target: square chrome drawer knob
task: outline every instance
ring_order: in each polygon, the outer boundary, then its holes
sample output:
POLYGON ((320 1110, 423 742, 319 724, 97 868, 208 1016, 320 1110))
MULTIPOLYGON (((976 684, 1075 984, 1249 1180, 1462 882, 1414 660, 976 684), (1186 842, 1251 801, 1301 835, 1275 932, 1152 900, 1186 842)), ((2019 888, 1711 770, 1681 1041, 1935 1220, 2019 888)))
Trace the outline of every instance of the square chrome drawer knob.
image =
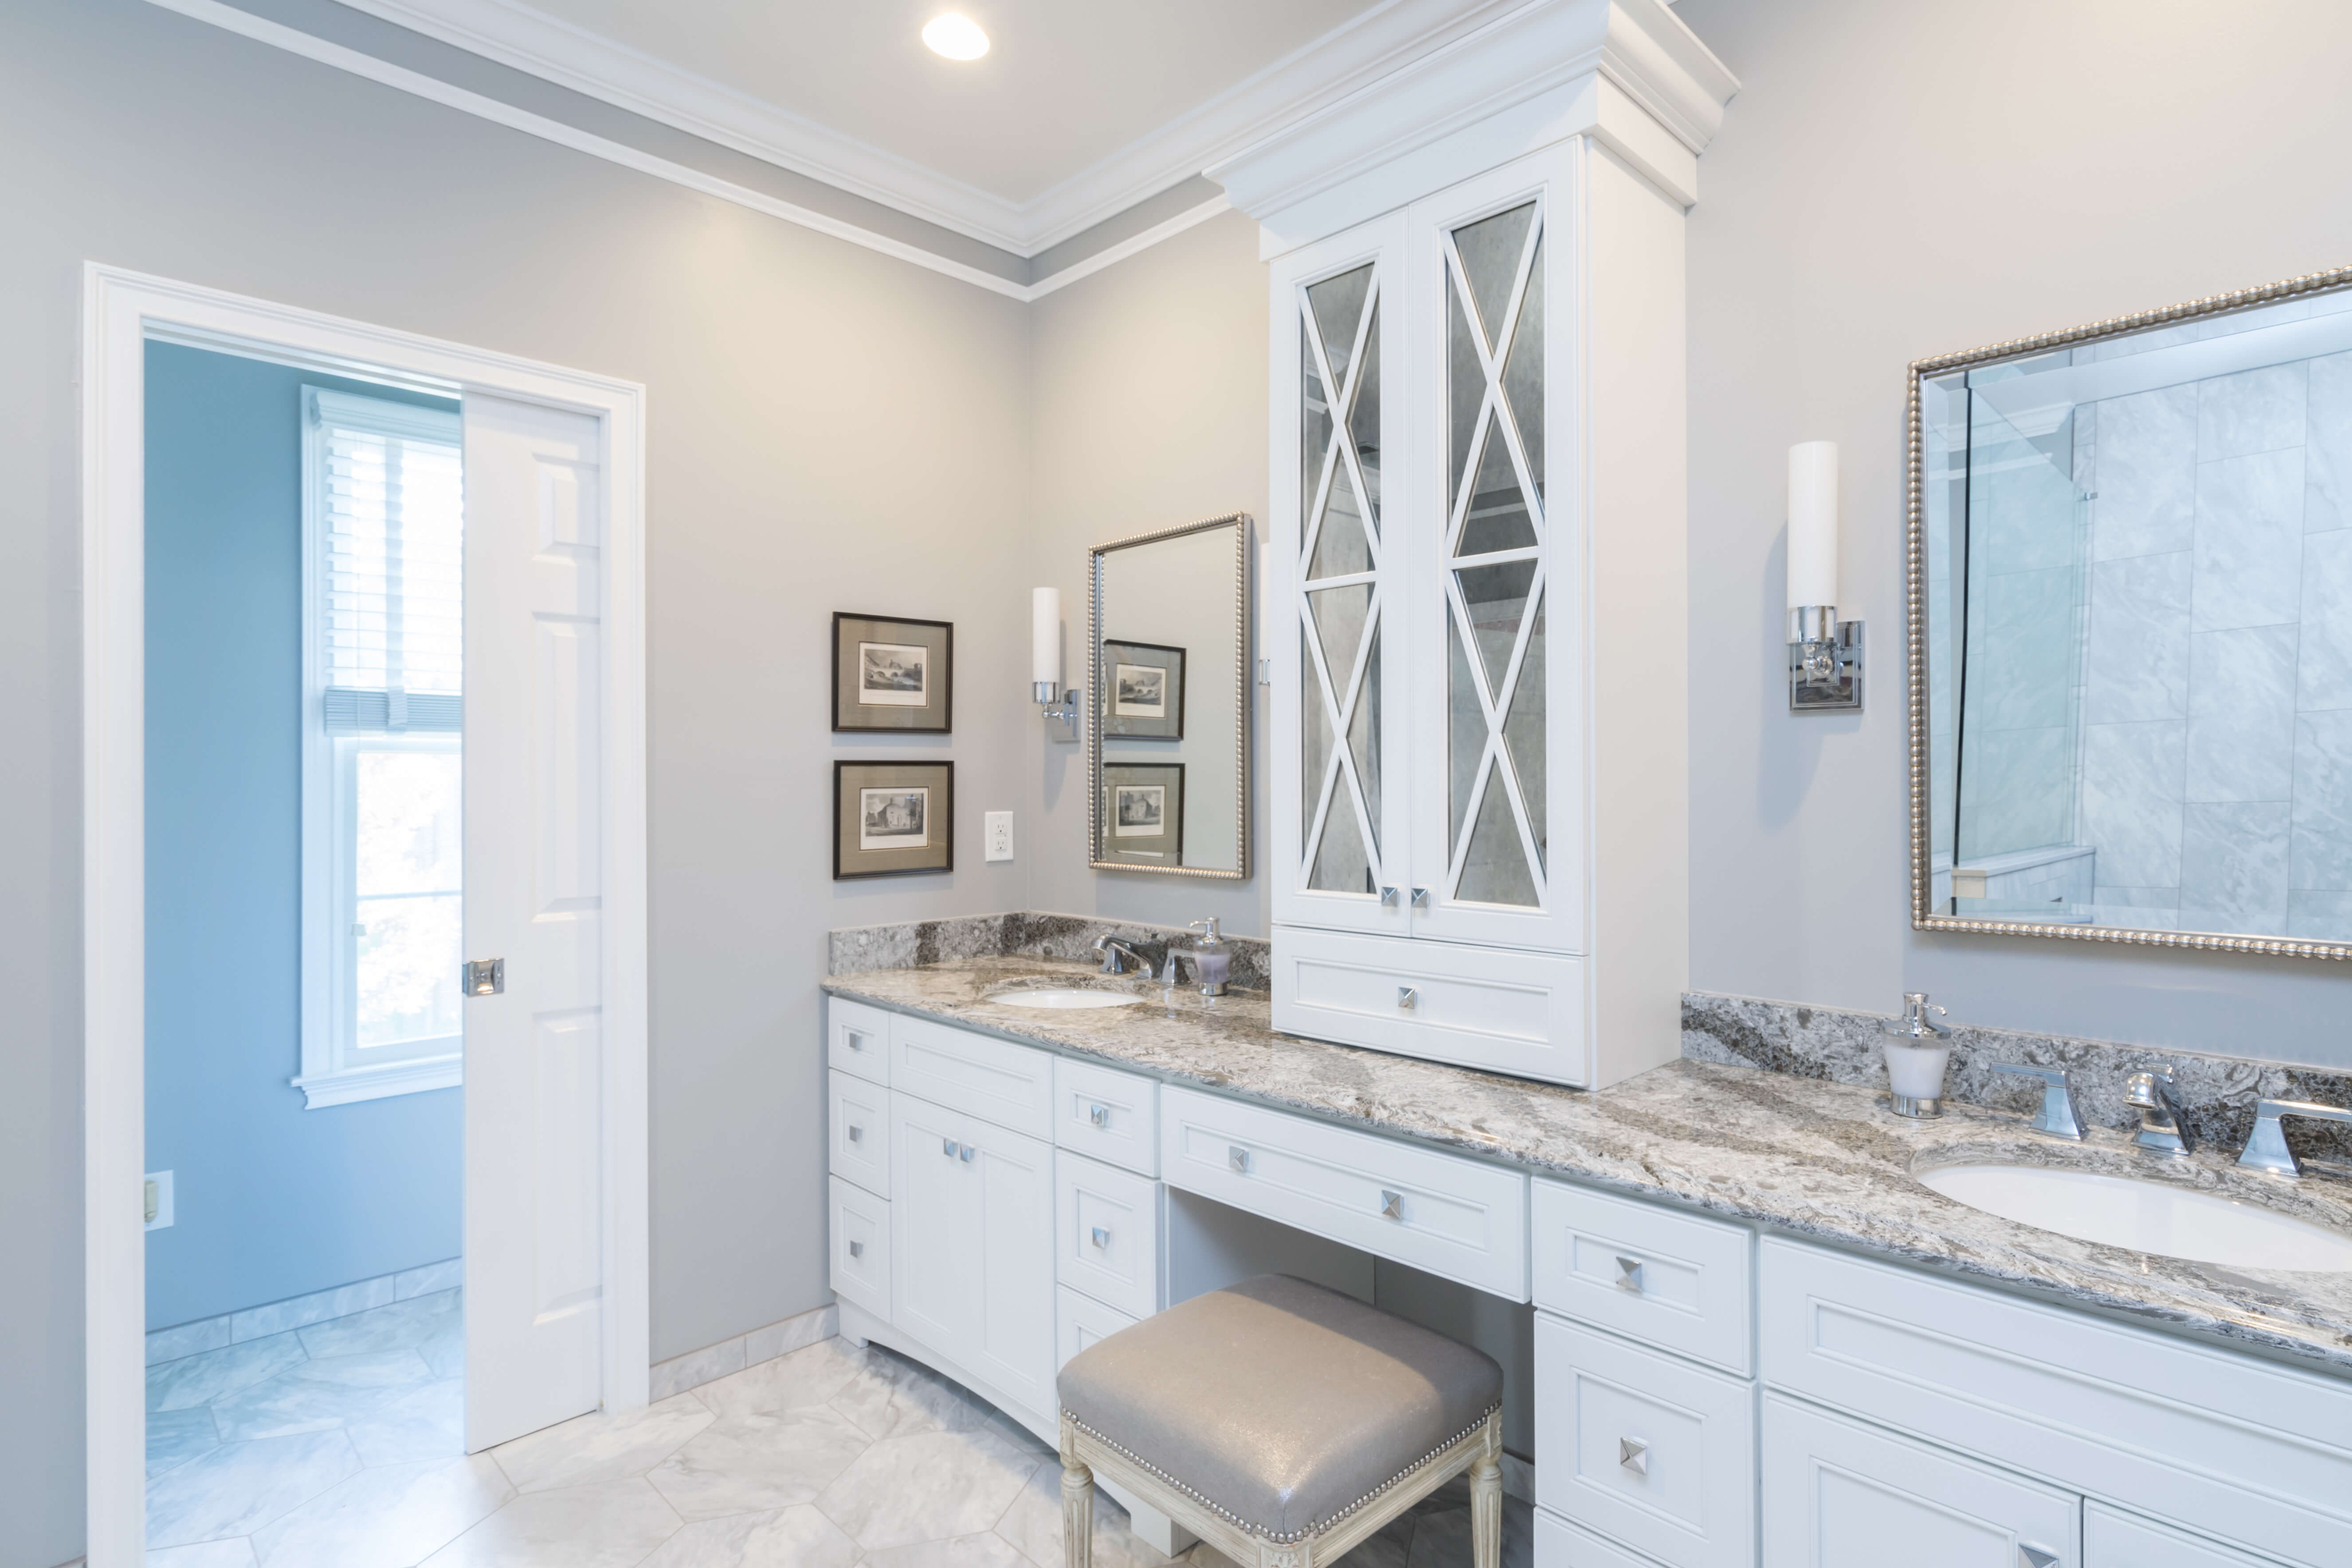
POLYGON ((1631 1437, 1620 1436, 1620 1466, 1635 1474, 1646 1477, 1648 1444, 1631 1437))
POLYGON ((1238 1145, 1229 1147, 1229 1165, 1231 1170, 1239 1173, 1247 1173, 1249 1170, 1249 1151, 1238 1145))
POLYGON ((862 1128, 853 1125, 846 1129, 848 1138, 851 1142, 856 1142, 862 1141, 862 1128))
POLYGON ((865 1037, 861 1032, 854 1030, 845 1030, 845 1039, 848 1048, 854 1051, 862 1051, 865 1047, 865 1037))
POLYGON ((2032 1546, 2021 1543, 2019 1549, 2018 1568, 2053 1568, 2061 1560, 2059 1554, 2032 1546))
POLYGON ((1619 1255, 1614 1259, 1619 1272, 1615 1283, 1618 1289, 1635 1294, 1643 1293, 1643 1265, 1640 1260, 1619 1255))
POLYGON ((1107 1106, 1100 1104, 1094 1104, 1089 1106, 1088 1114, 1089 1122, 1097 1129, 1106 1129, 1109 1119, 1109 1111, 1107 1106))
POLYGON ((848 1245, 849 1254, 854 1258, 861 1258, 863 1254, 864 1243, 857 1241, 851 1241, 848 1245))
POLYGON ((1381 1194, 1381 1213, 1383 1217, 1398 1220, 1402 1220, 1402 1194, 1383 1189, 1381 1194))
POLYGON ((1107 1249, 1110 1237, 1110 1231, 1105 1227, 1097 1226, 1091 1228, 1091 1237, 1093 1246, 1098 1249, 1107 1249))
POLYGON ((1408 986, 1398 986, 1397 991, 1397 1005, 1402 1010, 1412 1010, 1416 1008, 1418 1001, 1417 989, 1408 986))

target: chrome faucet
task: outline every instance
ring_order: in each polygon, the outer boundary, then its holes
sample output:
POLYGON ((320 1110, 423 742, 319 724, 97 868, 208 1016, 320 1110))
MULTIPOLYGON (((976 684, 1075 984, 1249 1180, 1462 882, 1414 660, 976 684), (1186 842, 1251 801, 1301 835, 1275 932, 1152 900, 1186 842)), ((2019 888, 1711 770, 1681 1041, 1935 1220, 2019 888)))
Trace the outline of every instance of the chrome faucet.
POLYGON ((2125 1104, 2140 1110, 2140 1125, 2134 1140, 2136 1145, 2176 1156, 2186 1156, 2194 1149, 2194 1138, 2185 1122, 2175 1091, 2175 1080, 2171 1068, 2162 1068, 2135 1072, 2126 1079, 2125 1104))
POLYGON ((1989 1063, 1991 1072, 2041 1079, 2044 1088, 2042 1105, 2031 1125, 2037 1132, 2078 1142, 2085 1137, 2084 1127, 2072 1099, 2071 1079, 2067 1070, 2025 1064, 1989 1063))
POLYGON ((1117 939, 1106 935, 1097 938, 1093 945, 1094 950, 1102 955, 1101 973, 1108 975, 1122 975, 1129 972, 1127 966, 1131 965, 1134 972, 1150 974, 1151 966, 1133 948, 1117 939))
POLYGON ((2281 1122, 2285 1116, 2306 1117, 2352 1124, 2352 1110, 2316 1103, 2263 1099, 2258 1101, 2255 1124, 2237 1164, 2285 1179, 2297 1179, 2303 1174, 2300 1163, 2284 1141, 2281 1122))

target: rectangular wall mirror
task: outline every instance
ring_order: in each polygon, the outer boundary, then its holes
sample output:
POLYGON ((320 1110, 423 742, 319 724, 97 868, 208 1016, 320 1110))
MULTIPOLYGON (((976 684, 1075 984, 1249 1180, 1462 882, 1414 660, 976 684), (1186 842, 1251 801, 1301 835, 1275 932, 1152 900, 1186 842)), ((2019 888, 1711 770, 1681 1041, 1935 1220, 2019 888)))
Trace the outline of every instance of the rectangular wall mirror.
POLYGON ((1097 868, 1239 879, 1248 876, 1249 727, 1247 638, 1252 521, 1237 513, 1100 545, 1090 557, 1088 756, 1091 864, 1097 868))
POLYGON ((1912 644, 1914 923, 1921 928, 2063 936, 2341 958, 2352 954, 2352 269, 1914 364, 1911 373, 1909 568, 1912 644))

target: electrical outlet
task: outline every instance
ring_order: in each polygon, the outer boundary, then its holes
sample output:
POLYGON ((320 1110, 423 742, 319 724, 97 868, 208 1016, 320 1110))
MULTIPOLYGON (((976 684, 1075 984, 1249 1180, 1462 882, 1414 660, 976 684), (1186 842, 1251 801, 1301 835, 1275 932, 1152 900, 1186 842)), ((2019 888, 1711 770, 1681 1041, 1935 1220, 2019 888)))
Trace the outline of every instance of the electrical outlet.
POLYGON ((174 1223, 173 1172, 148 1173, 145 1178, 144 1228, 148 1231, 173 1226, 174 1223))
POLYGON ((984 860, 990 862, 1009 861, 1013 858, 1013 814, 1008 810, 984 813, 984 860))

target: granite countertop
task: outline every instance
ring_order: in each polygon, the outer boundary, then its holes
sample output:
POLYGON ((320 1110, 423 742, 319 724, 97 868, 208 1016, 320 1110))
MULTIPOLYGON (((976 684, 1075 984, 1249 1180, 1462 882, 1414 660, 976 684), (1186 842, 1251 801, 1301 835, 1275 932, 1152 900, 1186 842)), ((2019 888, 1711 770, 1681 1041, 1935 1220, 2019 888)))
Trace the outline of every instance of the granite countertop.
POLYGON ((2203 1149, 2190 1161, 2157 1160, 2105 1128, 2077 1146, 2034 1135, 2019 1115, 1951 1105, 1942 1120, 1916 1124, 1892 1117, 1876 1090, 1739 1067, 1677 1060, 1598 1092, 1578 1091, 1275 1033, 1265 994, 1236 991, 1215 1000, 1138 981, 1113 982, 1067 961, 1003 955, 836 975, 824 982, 827 992, 1362 1128, 1389 1132, 1820 1239, 2233 1342, 2352 1376, 2352 1274, 2232 1269, 2081 1241, 1991 1215, 1937 1194, 1911 1179, 1913 1170, 1956 1163, 2061 1164, 2176 1182, 2221 1194, 2239 1193, 2352 1236, 2352 1181, 2314 1176, 2294 1188, 2234 1170, 2225 1155, 2203 1149), (1118 985, 1148 998, 1136 1007, 1076 1011, 1019 1010, 985 999, 1009 987, 1118 985))

